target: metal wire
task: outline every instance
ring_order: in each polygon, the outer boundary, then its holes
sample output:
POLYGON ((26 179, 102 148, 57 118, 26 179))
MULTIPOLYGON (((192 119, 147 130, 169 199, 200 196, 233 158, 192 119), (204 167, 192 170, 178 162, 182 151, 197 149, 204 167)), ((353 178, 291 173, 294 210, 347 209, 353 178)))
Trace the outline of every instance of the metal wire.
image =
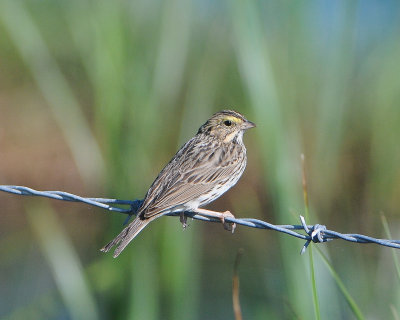
MULTIPOLYGON (((224 221, 252 228, 267 229, 284 233, 301 239, 306 241, 302 248, 300 253, 303 254, 311 242, 318 243, 327 242, 336 239, 340 239, 351 242, 360 243, 374 243, 383 246, 400 249, 400 240, 379 239, 359 234, 343 234, 335 231, 329 230, 323 225, 318 224, 312 225, 307 225, 305 221, 304 217, 300 216, 301 225, 275 225, 261 220, 250 218, 234 218, 226 217, 224 221), (301 230, 302 233, 293 230, 301 230)), ((0 191, 2 191, 14 194, 28 196, 37 196, 60 200, 76 202, 82 202, 94 206, 129 215, 124 223, 127 223, 131 216, 135 214, 143 200, 123 200, 103 198, 88 198, 61 191, 38 191, 24 186, 0 185, 0 191), (128 208, 121 208, 121 206, 128 206, 128 208)), ((186 215, 194 219, 211 222, 220 222, 220 220, 204 215, 198 215, 192 212, 185 212, 186 215)), ((181 213, 167 214, 173 217, 181 213)))

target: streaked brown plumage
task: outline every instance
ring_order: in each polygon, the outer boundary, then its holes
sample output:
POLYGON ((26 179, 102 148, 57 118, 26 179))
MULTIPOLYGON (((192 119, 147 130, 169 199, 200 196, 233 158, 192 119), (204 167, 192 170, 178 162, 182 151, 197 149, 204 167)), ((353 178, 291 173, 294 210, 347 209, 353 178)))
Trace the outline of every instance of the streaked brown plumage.
POLYGON ((216 199, 237 183, 245 169, 247 160, 246 149, 242 140, 244 131, 255 126, 252 122, 248 121, 240 113, 229 110, 224 110, 215 114, 204 124, 200 128, 195 136, 186 143, 182 147, 160 173, 149 189, 140 208, 138 209, 136 218, 114 239, 100 250, 107 253, 113 246, 119 244, 112 256, 117 257, 129 243, 148 223, 161 216, 168 213, 190 211, 195 211, 216 199))

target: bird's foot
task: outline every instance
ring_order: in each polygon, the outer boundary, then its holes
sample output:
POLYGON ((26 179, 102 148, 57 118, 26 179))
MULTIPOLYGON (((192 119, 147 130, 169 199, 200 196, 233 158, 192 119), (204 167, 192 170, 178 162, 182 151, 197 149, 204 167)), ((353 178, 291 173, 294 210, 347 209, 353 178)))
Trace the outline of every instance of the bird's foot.
POLYGON ((229 211, 225 211, 224 213, 223 211, 221 218, 221 222, 223 223, 224 229, 225 229, 234 233, 236 227, 236 223, 225 221, 225 218, 231 218, 235 219, 235 216, 229 211))
POLYGON ((181 212, 180 215, 180 221, 184 230, 186 229, 188 225, 187 222, 187 216, 183 213, 185 212, 181 212))

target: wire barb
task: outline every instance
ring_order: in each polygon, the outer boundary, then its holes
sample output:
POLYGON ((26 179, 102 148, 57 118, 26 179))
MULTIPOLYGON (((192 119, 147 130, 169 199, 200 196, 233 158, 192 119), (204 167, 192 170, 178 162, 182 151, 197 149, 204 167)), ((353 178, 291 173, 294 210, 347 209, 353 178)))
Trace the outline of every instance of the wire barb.
MULTIPOLYGON (((301 250, 300 254, 303 254, 311 242, 318 243, 327 242, 336 239, 341 239, 349 242, 362 243, 374 243, 383 246, 400 249, 400 240, 380 239, 358 234, 343 234, 335 231, 329 230, 323 225, 318 224, 312 225, 307 225, 304 217, 300 215, 300 225, 275 225, 261 220, 250 218, 238 218, 226 217, 224 221, 248 227, 262 229, 274 230, 306 241, 301 250), (301 230, 304 234, 293 230, 301 230)), ((125 225, 139 208, 143 200, 123 200, 103 198, 88 198, 61 191, 38 191, 24 186, 4 185, 0 185, 0 191, 26 196, 37 196, 66 201, 81 202, 94 206, 128 215, 124 223, 125 225), (122 208, 119 206, 128 206, 128 208, 122 208)), ((221 222, 213 217, 206 217, 204 213, 200 216, 192 212, 184 212, 185 215, 194 219, 211 222, 221 222)), ((170 214, 166 214, 170 216, 181 216, 180 212, 170 214)))
POLYGON ((300 220, 305 232, 307 233, 309 237, 301 250, 300 255, 304 254, 305 251, 311 242, 318 243, 326 242, 334 239, 332 239, 324 237, 324 233, 327 229, 325 225, 316 224, 310 228, 306 225, 305 219, 301 214, 300 216, 300 220))

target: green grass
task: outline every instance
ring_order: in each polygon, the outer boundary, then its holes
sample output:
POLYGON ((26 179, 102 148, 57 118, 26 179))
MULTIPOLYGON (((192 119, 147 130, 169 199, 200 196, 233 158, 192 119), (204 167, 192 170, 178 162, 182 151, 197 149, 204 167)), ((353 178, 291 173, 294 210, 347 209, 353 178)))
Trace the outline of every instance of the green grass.
MULTIPOLYGON (((310 277, 314 307, 314 313, 316 319, 321 319, 320 306, 317 289, 317 285, 315 273, 315 269, 313 255, 313 247, 312 245, 308 247, 309 262, 310 270, 310 277)), ((309 210, 308 188, 307 183, 306 162, 304 154, 301 154, 302 170, 302 183, 303 187, 304 209, 304 215, 306 221, 308 221, 310 217, 309 210)))
POLYGON ((352 296, 351 295, 343 282, 325 255, 321 250, 317 250, 319 254, 333 278, 341 293, 343 297, 347 303, 356 319, 360 320, 365 319, 359 307, 352 296))

